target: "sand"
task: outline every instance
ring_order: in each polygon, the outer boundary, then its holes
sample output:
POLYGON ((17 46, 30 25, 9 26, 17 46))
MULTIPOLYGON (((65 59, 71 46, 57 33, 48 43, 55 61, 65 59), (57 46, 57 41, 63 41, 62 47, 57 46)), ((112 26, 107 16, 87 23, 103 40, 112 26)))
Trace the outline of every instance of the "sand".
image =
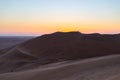
POLYGON ((105 34, 104 35, 98 34, 83 34, 79 32, 72 32, 66 33, 60 32, 56 32, 56 33, 44 35, 21 43, 22 44, 17 44, 14 46, 0 50, 0 80, 120 80, 120 34, 111 35, 105 34))
POLYGON ((0 74, 0 80, 119 80, 120 78, 120 71, 119 66, 120 68, 120 61, 119 63, 120 57, 120 55, 110 55, 112 56, 107 56, 95 58, 85 59, 87 60, 70 61, 59 63, 52 64, 44 66, 41 67, 41 66, 35 69, 31 70, 16 72, 12 72, 8 73, 0 74))

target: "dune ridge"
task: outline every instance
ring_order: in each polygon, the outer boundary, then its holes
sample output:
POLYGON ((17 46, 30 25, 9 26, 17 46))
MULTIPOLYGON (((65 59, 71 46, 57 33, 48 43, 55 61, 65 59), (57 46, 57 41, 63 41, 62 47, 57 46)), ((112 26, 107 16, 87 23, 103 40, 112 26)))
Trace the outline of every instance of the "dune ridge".
POLYGON ((52 64, 51 63, 49 67, 49 63, 46 68, 46 65, 45 67, 41 67, 31 70, 19 72, 8 73, 0 74, 0 79, 3 80, 10 80, 8 79, 15 80, 22 80, 20 79, 25 80, 79 80, 77 79, 86 80, 111 80, 115 79, 119 77, 120 73, 119 67, 120 67, 119 61, 120 59, 120 55, 113 55, 111 56, 106 56, 98 58, 95 58, 77 61, 70 61, 60 64, 56 65, 52 64), (55 66, 52 66, 53 65, 55 66))
POLYGON ((62 32, 57 32, 55 33, 43 35, 39 37, 31 39, 15 46, 1 50, 0 51, 0 80, 79 80, 77 79, 86 80, 108 80, 119 79, 119 75, 120 71, 118 70, 120 66, 119 64, 120 54, 120 34, 100 34, 96 33, 90 34, 85 34, 78 32, 66 32, 68 33, 62 32))

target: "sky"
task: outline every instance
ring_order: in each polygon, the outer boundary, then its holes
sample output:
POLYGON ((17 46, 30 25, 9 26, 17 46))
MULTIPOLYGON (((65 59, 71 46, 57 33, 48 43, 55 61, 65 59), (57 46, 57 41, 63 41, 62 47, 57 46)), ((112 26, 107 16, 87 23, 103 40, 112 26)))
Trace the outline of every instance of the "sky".
POLYGON ((113 34, 114 33, 119 33, 120 31, 120 0, 0 0, 0 35, 36 35, 50 33, 58 31, 68 32, 71 31, 79 31, 83 33, 102 33, 104 34, 109 33, 113 34))

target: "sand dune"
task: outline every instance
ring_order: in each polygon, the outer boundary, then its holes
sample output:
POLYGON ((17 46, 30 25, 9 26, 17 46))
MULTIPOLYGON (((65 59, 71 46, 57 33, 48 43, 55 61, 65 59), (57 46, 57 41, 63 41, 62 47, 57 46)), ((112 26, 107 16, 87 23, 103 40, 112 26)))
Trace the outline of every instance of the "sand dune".
POLYGON ((116 34, 117 35, 108 35, 92 34, 82 34, 78 32, 74 32, 66 33, 57 32, 52 34, 46 35, 41 36, 35 39, 30 40, 25 43, 20 45, 19 47, 24 50, 30 52, 30 53, 35 55, 39 57, 40 58, 47 57, 45 56, 49 55, 48 58, 53 59, 55 59, 55 56, 58 59, 77 59, 89 57, 101 56, 106 55, 115 54, 119 54, 120 52, 119 48, 120 46, 120 36, 116 34))
POLYGON ((119 59, 120 61, 120 55, 114 55, 110 56, 106 56, 98 58, 95 58, 77 61, 72 61, 64 62, 60 64, 56 65, 52 64, 43 67, 41 67, 31 70, 19 72, 8 73, 0 74, 0 80, 119 80, 120 70, 119 71, 120 64, 119 59))
POLYGON ((119 59, 120 61, 120 34, 109 35, 107 34, 102 35, 100 34, 83 34, 79 32, 72 32, 66 33, 60 32, 56 32, 56 33, 44 35, 27 41, 23 43, 4 49, 0 50, 0 80, 119 80, 120 70, 119 71, 120 64, 119 59))

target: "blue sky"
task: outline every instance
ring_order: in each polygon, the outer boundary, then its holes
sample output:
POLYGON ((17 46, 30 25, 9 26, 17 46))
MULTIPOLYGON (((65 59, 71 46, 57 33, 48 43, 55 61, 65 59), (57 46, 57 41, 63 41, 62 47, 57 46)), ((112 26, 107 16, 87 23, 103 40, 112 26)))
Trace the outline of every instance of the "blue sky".
POLYGON ((31 13, 38 12, 42 14, 44 12, 48 12, 52 13, 57 12, 62 12, 64 11, 69 12, 73 12, 73 11, 77 13, 77 12, 79 13, 83 11, 81 10, 86 11, 92 11, 90 12, 95 13, 100 10, 101 12, 101 10, 105 11, 109 13, 110 12, 115 12, 113 11, 117 12, 119 11, 120 13, 120 0, 0 0, 0 8, 2 12, 6 11, 7 12, 15 14, 15 12, 18 12, 20 15, 20 13, 24 13, 31 12, 31 13))

